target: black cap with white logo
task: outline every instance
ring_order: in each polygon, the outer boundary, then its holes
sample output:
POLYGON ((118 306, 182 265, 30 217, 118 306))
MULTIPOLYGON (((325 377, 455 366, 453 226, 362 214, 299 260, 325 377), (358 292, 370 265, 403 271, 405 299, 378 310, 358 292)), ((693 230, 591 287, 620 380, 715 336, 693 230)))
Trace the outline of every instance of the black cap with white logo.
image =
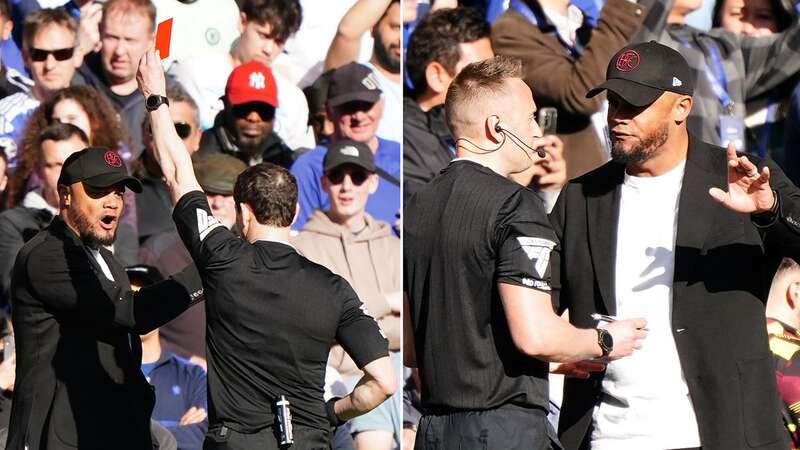
POLYGON ((72 154, 65 160, 57 184, 69 186, 77 182, 81 182, 92 187, 103 188, 122 183, 133 192, 142 193, 142 185, 136 178, 129 176, 126 167, 118 154, 111 150, 99 147, 90 147, 72 154))
POLYGON ((352 164, 361 167, 371 173, 375 173, 377 169, 374 163, 374 155, 367 145, 362 143, 351 140, 340 140, 329 145, 329 146, 323 161, 323 170, 326 172, 339 166, 345 164, 352 164))
POLYGON ((668 91, 686 95, 693 95, 695 81, 692 71, 683 56, 673 49, 654 41, 626 46, 613 56, 607 68, 606 81, 588 92, 586 97, 591 98, 607 89, 622 97, 626 102, 639 107, 647 106, 659 98, 664 91, 668 91))
POLYGON ((349 102, 360 101, 371 103, 375 103, 380 99, 382 92, 376 77, 370 68, 361 64, 355 62, 351 62, 330 72, 328 89, 327 94, 327 103, 331 106, 338 106, 349 102))

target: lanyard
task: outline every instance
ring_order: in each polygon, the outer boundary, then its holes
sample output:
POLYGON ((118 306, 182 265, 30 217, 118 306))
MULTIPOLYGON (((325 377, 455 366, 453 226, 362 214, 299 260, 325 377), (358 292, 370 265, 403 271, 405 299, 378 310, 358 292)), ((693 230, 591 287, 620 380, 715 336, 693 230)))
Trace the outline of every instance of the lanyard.
MULTIPOLYGON (((727 78, 725 74, 720 53, 714 42, 709 46, 699 46, 702 53, 709 58, 704 58, 704 74, 723 108, 729 114, 733 114, 733 103, 727 91, 727 78), (712 61, 708 65, 708 59, 712 61)), ((686 48, 693 48, 687 41, 676 37, 677 40, 686 48)))
POLYGON ((548 22, 546 18, 542 16, 540 11, 532 9, 521 0, 510 0, 509 5, 509 9, 513 10, 524 16, 527 19, 534 25, 538 27, 543 33, 554 33, 558 40, 564 48, 567 53, 574 58, 578 58, 583 50, 579 48, 577 38, 575 47, 567 43, 554 27, 548 22))

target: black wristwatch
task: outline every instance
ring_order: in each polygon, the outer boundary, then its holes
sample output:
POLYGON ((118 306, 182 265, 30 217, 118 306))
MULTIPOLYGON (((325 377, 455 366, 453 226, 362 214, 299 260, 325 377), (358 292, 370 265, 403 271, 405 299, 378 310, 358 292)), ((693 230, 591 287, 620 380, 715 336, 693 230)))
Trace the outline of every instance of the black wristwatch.
POLYGON ((147 97, 145 104, 147 111, 154 111, 164 104, 169 105, 169 101, 167 97, 158 95, 151 95, 147 97))
POLYGON ((605 357, 609 355, 613 350, 613 337, 608 331, 604 329, 599 328, 595 330, 597 330, 598 336, 598 344, 602 351, 602 356, 605 357))

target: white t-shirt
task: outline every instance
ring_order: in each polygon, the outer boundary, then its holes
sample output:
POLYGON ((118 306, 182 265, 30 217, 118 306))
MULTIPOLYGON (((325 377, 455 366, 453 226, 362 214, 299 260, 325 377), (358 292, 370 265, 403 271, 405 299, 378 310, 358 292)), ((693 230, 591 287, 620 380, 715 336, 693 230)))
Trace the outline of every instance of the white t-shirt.
POLYGON ((685 165, 685 161, 666 174, 656 177, 634 177, 626 174, 621 190, 615 264, 615 288, 617 316, 621 318, 644 317, 647 321, 648 333, 641 350, 635 351, 633 355, 610 363, 602 383, 602 401, 594 410, 591 449, 596 450, 659 450, 701 446, 695 413, 679 360, 671 325, 678 205, 685 165))
MULTIPOLYGON (((222 95, 224 96, 226 83, 233 67, 228 53, 217 52, 196 56, 174 64, 169 71, 192 97, 199 106, 201 127, 206 130, 212 127, 217 113, 223 109, 222 95)), ((276 112, 274 130, 290 148, 295 149, 302 147, 312 148, 316 146, 312 129, 308 125, 308 106, 306 98, 300 89, 290 82, 277 71, 272 71, 277 85, 279 106, 276 112)))
POLYGON ((156 23, 159 24, 171 18, 173 19, 169 57, 163 60, 164 67, 168 67, 173 61, 180 61, 193 56, 213 52, 228 52, 234 42, 239 36, 240 13, 235 0, 198 0, 190 4, 186 4, 176 0, 153 0, 157 12, 156 23))
POLYGON ((402 109, 403 91, 402 83, 393 81, 388 78, 372 64, 368 62, 363 64, 371 69, 376 76, 382 91, 382 97, 384 100, 384 106, 383 115, 376 134, 383 139, 390 140, 396 142, 402 142, 402 123, 403 113, 402 109))

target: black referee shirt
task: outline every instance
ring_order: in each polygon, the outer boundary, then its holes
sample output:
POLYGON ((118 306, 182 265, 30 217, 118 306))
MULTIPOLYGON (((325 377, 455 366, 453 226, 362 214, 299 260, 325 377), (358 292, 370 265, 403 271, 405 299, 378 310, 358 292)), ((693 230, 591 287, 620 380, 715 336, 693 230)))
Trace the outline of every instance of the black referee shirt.
POLYGON ((210 427, 224 421, 227 427, 249 434, 274 423, 272 404, 280 394, 290 401, 294 423, 324 430, 329 429, 323 398, 324 377, 329 348, 338 341, 360 367, 380 357, 388 355, 388 341, 382 336, 375 320, 365 313, 361 302, 345 280, 300 255, 288 244, 260 240, 251 244, 235 236, 213 217, 204 194, 197 190, 182 196, 172 213, 180 235, 195 261, 202 278, 206 296, 209 418, 210 427))
POLYGON ((421 389, 423 406, 431 410, 484 410, 510 404, 526 407, 548 408, 548 363, 521 354, 512 341, 496 284, 502 282, 550 292, 549 257, 557 242, 540 201, 533 192, 472 161, 460 160, 453 162, 411 198, 405 210, 404 229, 404 251, 405 289, 409 297, 416 349, 422 384, 421 389))

